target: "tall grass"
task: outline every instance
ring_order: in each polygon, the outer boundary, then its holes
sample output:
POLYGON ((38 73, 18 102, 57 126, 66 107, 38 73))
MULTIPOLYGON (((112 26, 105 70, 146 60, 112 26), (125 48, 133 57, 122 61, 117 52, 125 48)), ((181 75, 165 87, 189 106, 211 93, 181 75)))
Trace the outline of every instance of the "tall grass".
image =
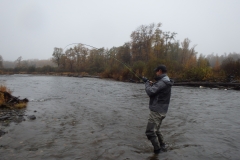
MULTIPOLYGON (((4 92, 8 92, 10 94, 13 92, 5 86, 4 85, 0 85, 0 107, 5 106, 9 107, 4 97, 4 92)), ((10 104, 11 107, 20 108, 18 109, 22 108, 25 108, 27 105, 27 103, 23 102, 19 102, 21 103, 16 103, 13 105, 10 104)))
POLYGON ((10 94, 13 92, 5 86, 4 85, 0 85, 0 91, 3 92, 8 92, 10 94))

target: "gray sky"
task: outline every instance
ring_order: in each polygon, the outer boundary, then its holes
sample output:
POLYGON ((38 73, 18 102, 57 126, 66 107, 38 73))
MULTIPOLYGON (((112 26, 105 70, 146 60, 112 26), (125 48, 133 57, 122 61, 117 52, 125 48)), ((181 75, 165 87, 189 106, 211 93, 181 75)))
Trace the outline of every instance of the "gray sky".
POLYGON ((163 31, 177 32, 176 40, 182 41, 185 38, 190 38, 192 46, 196 44, 196 51, 205 55, 213 53, 217 53, 221 55, 225 53, 235 52, 240 53, 240 0, 0 0, 0 53, 4 60, 16 60, 20 55, 24 60, 31 59, 48 59, 52 57, 54 47, 58 47, 63 48, 67 45, 73 43, 82 43, 98 47, 110 48, 114 46, 121 46, 126 42, 130 41, 130 34, 141 25, 147 25, 161 22, 163 31))

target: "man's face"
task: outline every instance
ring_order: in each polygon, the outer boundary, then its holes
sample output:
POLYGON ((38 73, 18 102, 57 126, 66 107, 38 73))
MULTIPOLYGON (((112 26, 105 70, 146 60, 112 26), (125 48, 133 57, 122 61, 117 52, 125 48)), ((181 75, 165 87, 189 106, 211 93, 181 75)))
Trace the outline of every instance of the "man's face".
POLYGON ((159 76, 163 73, 161 72, 163 71, 159 70, 157 72, 156 70, 156 75, 159 76))

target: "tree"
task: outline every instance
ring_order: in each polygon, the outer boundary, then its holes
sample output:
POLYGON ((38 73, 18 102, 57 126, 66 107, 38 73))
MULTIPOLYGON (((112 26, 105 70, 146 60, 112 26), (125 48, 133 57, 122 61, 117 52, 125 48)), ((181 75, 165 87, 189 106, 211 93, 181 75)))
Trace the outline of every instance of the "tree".
POLYGON ((165 48, 164 46, 165 49, 164 54, 165 52, 165 57, 167 57, 169 50, 169 49, 171 45, 171 41, 174 40, 177 33, 173 32, 173 33, 168 32, 164 32, 163 35, 164 37, 163 38, 165 41, 165 48))
POLYGON ((89 49, 85 47, 81 44, 78 44, 78 45, 73 48, 73 49, 76 54, 76 69, 79 71, 85 71, 86 67, 86 64, 87 56, 89 53, 89 49))
POLYGON ((3 68, 3 59, 1 55, 0 56, 0 69, 3 68))
POLYGON ((154 37, 155 30, 159 28, 162 25, 158 24, 157 27, 155 24, 151 24, 148 26, 142 25, 136 30, 132 32, 131 37, 132 41, 131 42, 132 55, 133 61, 140 61, 138 60, 144 61, 148 61, 152 52, 152 44, 154 37))
POLYGON ((182 49, 180 57, 181 57, 180 59, 180 63, 183 64, 186 69, 190 68, 191 67, 196 66, 197 62, 196 60, 196 56, 197 52, 195 52, 195 48, 196 46, 195 44, 192 48, 188 48, 190 47, 190 43, 191 41, 187 38, 185 39, 184 40, 181 44, 182 48, 182 49))
POLYGON ((124 63, 128 65, 130 64, 131 60, 131 54, 130 43, 125 43, 124 45, 119 47, 117 53, 117 58, 124 63))
POLYGON ((74 71, 74 68, 76 64, 76 51, 75 53, 74 49, 71 48, 67 50, 66 53, 66 57, 67 65, 70 71, 74 71))
POLYGON ((18 60, 15 60, 16 66, 14 67, 21 67, 21 63, 22 57, 21 56, 16 59, 18 60))
POLYGON ((235 66, 236 63, 232 57, 229 57, 223 61, 221 67, 225 72, 227 75, 235 75, 236 74, 236 70, 239 70, 239 68, 236 68, 236 64, 235 66))
POLYGON ((200 55, 197 62, 198 65, 197 66, 201 68, 208 67, 209 67, 209 63, 207 59, 206 57, 205 59, 205 55, 204 57, 201 53, 200 55))
POLYGON ((63 53, 63 49, 61 48, 57 48, 55 47, 52 55, 53 57, 52 56, 52 61, 57 64, 58 68, 60 65, 60 60, 63 53))
POLYGON ((219 71, 220 69, 219 57, 217 55, 216 60, 213 70, 214 69, 215 71, 219 71))
POLYGON ((60 67, 61 69, 66 70, 67 62, 66 58, 67 60, 67 58, 65 54, 62 54, 60 58, 60 67))
POLYGON ((90 51, 90 54, 89 54, 87 63, 89 68, 88 69, 89 72, 92 73, 100 73, 104 71, 104 55, 102 51, 104 51, 94 49, 90 51))

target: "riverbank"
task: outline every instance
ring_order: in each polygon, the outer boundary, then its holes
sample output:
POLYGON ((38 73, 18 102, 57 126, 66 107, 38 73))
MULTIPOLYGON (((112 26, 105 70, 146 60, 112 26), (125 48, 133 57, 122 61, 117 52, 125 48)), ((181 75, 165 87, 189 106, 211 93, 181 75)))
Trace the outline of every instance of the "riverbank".
POLYGON ((1 75, 12 75, 16 74, 25 75, 41 75, 45 76, 43 75, 59 76, 75 77, 77 77, 81 78, 82 77, 97 78, 101 78, 100 74, 92 75, 89 74, 84 72, 80 73, 64 72, 50 72, 42 73, 34 72, 30 73, 26 72, 19 72, 15 73, 8 72, 0 74, 1 75))

